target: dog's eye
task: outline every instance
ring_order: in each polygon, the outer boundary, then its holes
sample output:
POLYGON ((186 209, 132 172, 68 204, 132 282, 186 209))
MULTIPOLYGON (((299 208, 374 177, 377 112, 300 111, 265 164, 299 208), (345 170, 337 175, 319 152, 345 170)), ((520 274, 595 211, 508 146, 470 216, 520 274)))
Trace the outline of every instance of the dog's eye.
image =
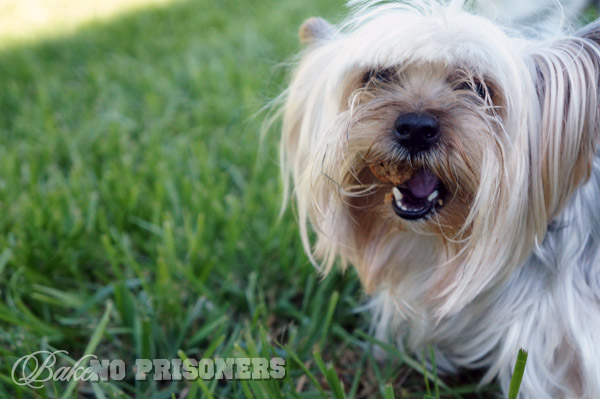
POLYGON ((374 79, 378 82, 384 83, 393 81, 395 76, 395 70, 392 68, 385 68, 387 69, 380 70, 375 73, 374 79))
POLYGON ((479 82, 475 83, 474 91, 482 98, 485 98, 486 96, 487 89, 485 85, 483 83, 479 82))
POLYGON ((363 77, 363 84, 373 83, 377 84, 382 83, 388 83, 394 81, 396 74, 395 68, 385 68, 383 69, 371 70, 365 73, 363 77))
POLYGON ((467 90, 475 92, 477 95, 483 99, 486 99, 487 95, 493 98, 493 92, 482 82, 478 80, 472 82, 468 81, 460 83, 456 88, 456 90, 467 90))

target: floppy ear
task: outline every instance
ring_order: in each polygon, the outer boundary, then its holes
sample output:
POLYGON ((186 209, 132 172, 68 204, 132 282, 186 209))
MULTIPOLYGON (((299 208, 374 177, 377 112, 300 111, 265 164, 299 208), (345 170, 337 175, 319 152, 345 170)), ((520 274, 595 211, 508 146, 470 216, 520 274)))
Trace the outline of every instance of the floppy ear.
POLYGON ((535 215, 538 232, 544 231, 548 223, 561 212, 575 190, 590 177, 595 147, 597 141, 600 116, 599 108, 600 44, 600 22, 596 21, 573 35, 561 39, 537 49, 532 55, 534 71, 532 71, 537 94, 534 101, 539 103, 539 112, 531 125, 530 145, 532 176, 532 191, 534 204, 539 213, 535 215))
POLYGON ((300 41, 303 45, 307 45, 330 38, 337 32, 334 26, 324 19, 320 17, 311 17, 303 22, 300 28, 299 33, 300 41))

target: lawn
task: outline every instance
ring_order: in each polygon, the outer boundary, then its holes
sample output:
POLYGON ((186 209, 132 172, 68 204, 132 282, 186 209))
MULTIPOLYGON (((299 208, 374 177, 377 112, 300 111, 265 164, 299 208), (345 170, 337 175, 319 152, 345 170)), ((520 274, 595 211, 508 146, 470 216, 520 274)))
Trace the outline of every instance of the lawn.
MULTIPOLYGON (((262 109, 283 89, 288 71, 285 65, 299 49, 297 27, 308 16, 321 15, 336 21, 344 11, 343 0, 277 1, 190 0, 150 7, 49 38, 0 45, 0 374, 0 398, 51 398, 55 397, 142 398, 423 398, 429 389, 434 396, 434 381, 426 384, 421 363, 368 336, 368 313, 355 311, 366 299, 353 272, 333 273, 323 281, 303 253, 292 206, 278 222, 282 193, 278 165, 278 133, 275 127, 261 143, 262 109), (129 365, 139 358, 284 357, 288 373, 283 380, 241 381, 136 381, 131 371, 124 380, 90 383, 46 382, 41 390, 13 384, 11 374, 14 361, 37 350, 66 350, 59 358, 64 366, 91 352, 102 359, 122 359, 129 365), (371 351, 377 345, 389 354, 387 361, 376 362, 371 351)), ((477 392, 473 376, 438 380, 442 398, 493 398, 494 385, 477 392)))

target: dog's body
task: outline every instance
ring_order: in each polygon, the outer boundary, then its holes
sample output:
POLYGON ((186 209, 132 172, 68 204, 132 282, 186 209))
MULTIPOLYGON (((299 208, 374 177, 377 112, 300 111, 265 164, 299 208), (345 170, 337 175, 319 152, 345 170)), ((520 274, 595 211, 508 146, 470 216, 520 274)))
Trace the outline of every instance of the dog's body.
MULTIPOLYGON (((551 224, 542 245, 511 276, 508 281, 488 289, 458 312, 437 322, 435 318, 418 316, 426 314, 427 308, 412 308, 410 317, 398 309, 397 300, 389 290, 383 290, 372 301, 376 333, 381 340, 388 340, 390 331, 396 332, 397 345, 418 354, 425 345, 435 344, 438 367, 452 372, 459 368, 488 368, 487 373, 481 382, 488 382, 497 375, 504 392, 508 389, 518 349, 523 347, 530 353, 520 397, 530 399, 549 399, 600 398, 600 371, 598 367, 600 356, 600 258, 598 249, 600 245, 600 160, 595 158, 591 179, 576 194, 559 219, 551 224)), ((406 290, 403 296, 417 297, 423 293, 419 285, 404 284, 401 288, 406 290)), ((416 277, 425 280, 427 275, 416 277)))
POLYGON ((498 375, 505 393, 519 347, 528 350, 529 358, 521 390, 523 399, 600 399, 600 158, 595 151, 599 126, 600 25, 592 25, 573 35, 528 40, 464 10, 462 2, 421 1, 411 5, 372 1, 355 1, 354 14, 339 29, 318 18, 308 20, 301 29, 301 39, 308 44, 285 96, 282 149, 284 176, 293 176, 301 235, 307 252, 315 262, 322 261, 326 273, 337 259, 355 266, 365 290, 373 295, 374 330, 380 339, 394 338, 405 349, 419 353, 425 345, 434 345, 443 369, 488 367, 486 381, 498 375), (313 249, 308 238, 309 222, 318 238, 313 249))

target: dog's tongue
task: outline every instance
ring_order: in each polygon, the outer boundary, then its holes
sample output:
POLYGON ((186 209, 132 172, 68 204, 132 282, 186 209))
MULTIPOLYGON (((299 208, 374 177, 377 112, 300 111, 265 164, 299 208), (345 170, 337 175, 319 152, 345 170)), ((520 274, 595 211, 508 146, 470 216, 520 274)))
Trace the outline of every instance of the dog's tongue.
POLYGON ((433 193, 437 186, 439 182, 439 178, 429 170, 419 170, 416 174, 411 177, 407 182, 407 186, 411 193, 416 197, 420 199, 426 198, 433 193))

